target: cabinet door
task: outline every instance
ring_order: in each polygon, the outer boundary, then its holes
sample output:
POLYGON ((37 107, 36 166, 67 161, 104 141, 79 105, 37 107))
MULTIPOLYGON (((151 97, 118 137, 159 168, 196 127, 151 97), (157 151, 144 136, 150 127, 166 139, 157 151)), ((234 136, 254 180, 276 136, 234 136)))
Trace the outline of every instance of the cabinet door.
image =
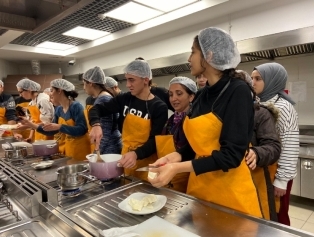
POLYGON ((301 174, 300 165, 301 161, 300 163, 300 158, 298 159, 297 168, 297 175, 293 181, 292 189, 291 190, 291 194, 293 195, 300 196, 301 194, 301 174))
POLYGON ((314 160, 310 159, 301 159, 301 196, 304 197, 314 199, 314 160))

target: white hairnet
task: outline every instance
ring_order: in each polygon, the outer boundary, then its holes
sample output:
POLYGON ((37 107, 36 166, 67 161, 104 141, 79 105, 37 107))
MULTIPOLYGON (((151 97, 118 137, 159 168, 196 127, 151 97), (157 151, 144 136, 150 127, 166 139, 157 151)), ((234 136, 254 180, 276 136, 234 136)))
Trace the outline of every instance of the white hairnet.
POLYGON ((39 91, 41 88, 40 84, 36 83, 36 82, 31 80, 27 78, 25 78, 21 80, 16 84, 16 87, 21 88, 25 90, 34 91, 39 91))
POLYGON ((198 35, 198 40, 204 57, 208 64, 214 68, 218 70, 223 71, 227 69, 236 68, 238 64, 239 64, 241 60, 240 55, 236 46, 230 35, 226 32, 218 28, 213 27, 209 27, 200 31, 198 35))
POLYGON ((0 82, 0 86, 2 86, 3 88, 4 84, 2 80, 1 79, 0 82))
POLYGON ((46 88, 46 90, 45 88, 43 92, 50 93, 51 92, 50 88, 46 88))
POLYGON ((124 72, 125 74, 129 74, 143 78, 149 78, 151 81, 152 77, 152 72, 150 67, 148 63, 144 60, 136 59, 130 63, 124 68, 124 72))
POLYGON ((56 79, 50 82, 50 86, 53 87, 61 89, 67 91, 73 91, 75 90, 75 86, 70 82, 64 79, 56 79))
POLYGON ((105 75, 103 71, 100 67, 97 66, 93 68, 86 71, 83 75, 83 79, 92 83, 101 84, 105 84, 105 75))
POLYGON ((111 77, 105 77, 105 87, 112 88, 116 86, 118 86, 118 82, 116 80, 111 77))
POLYGON ((180 84, 185 86, 191 91, 192 91, 195 95, 197 91, 196 83, 191 79, 187 77, 179 76, 181 77, 174 77, 169 83, 169 85, 176 84, 180 84))

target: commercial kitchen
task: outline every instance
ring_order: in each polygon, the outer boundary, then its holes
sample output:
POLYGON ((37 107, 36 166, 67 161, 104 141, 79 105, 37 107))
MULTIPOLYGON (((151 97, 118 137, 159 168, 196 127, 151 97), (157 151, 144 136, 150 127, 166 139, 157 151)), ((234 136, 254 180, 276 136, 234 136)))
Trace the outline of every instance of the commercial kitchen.
MULTIPOLYGON (((314 236, 314 105, 314 66, 314 20, 313 16, 314 2, 310 0, 186 0, 182 1, 108 0, 0 0, 0 78, 3 82, 4 93, 17 97, 22 93, 17 90, 17 83, 23 78, 28 78, 40 84, 42 92, 55 79, 62 78, 73 84, 78 94, 76 100, 85 107, 87 95, 83 87, 83 73, 92 68, 99 66, 106 76, 114 77, 123 93, 128 91, 124 69, 129 62, 141 56, 150 64, 154 84, 168 89, 170 80, 175 77, 187 77, 193 79, 189 60, 193 39, 204 28, 217 27, 231 35, 241 56, 241 61, 237 68, 251 73, 255 67, 264 63, 275 62, 281 64, 287 70, 288 78, 285 91, 297 103, 293 106, 298 114, 299 136, 299 156, 296 176, 293 181, 289 213, 291 222, 290 226, 256 217, 164 187, 156 188, 149 183, 131 175, 125 175, 122 168, 113 168, 116 172, 112 176, 96 177, 90 171, 95 164, 87 160, 74 162, 78 175, 69 177, 79 184, 73 188, 65 188, 64 183, 68 177, 64 173, 73 157, 62 154, 54 144, 38 143, 23 143, 23 149, 13 152, 7 142, 17 145, 19 141, 11 135, 0 138, 0 236, 168 236, 306 236, 314 236), (154 194, 160 206, 142 213, 133 212, 127 201, 137 193, 154 194), (113 235, 113 227, 119 233, 113 235), (111 235, 105 230, 112 230, 111 235)), ((110 166, 110 162, 104 162, 102 167, 110 166)))

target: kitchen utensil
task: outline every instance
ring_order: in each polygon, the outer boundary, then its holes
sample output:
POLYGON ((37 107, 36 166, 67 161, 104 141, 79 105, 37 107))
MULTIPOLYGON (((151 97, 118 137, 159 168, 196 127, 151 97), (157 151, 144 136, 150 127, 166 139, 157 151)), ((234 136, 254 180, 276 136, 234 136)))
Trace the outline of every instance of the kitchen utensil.
POLYGON ((56 172, 57 174, 57 183, 61 189, 62 190, 72 190, 77 189, 83 186, 87 181, 87 179, 89 179, 93 181, 97 179, 93 176, 85 174, 88 170, 88 169, 86 164, 75 164, 73 165, 69 165, 58 168, 56 172))
POLYGON ((97 158, 97 162, 105 162, 101 159, 100 154, 100 150, 98 150, 100 149, 96 150, 97 158))
POLYGON ((35 169, 38 170, 46 169, 51 167, 53 165, 54 161, 50 160, 48 161, 44 161, 32 163, 30 166, 35 169))
POLYGON ((33 146, 33 151, 34 155, 41 156, 47 156, 52 155, 58 153, 59 153, 59 145, 57 140, 43 140, 41 141, 37 141, 32 144, 33 146))
POLYGON ((140 236, 152 236, 173 237, 182 237, 180 236, 189 237, 201 237, 189 231, 171 223, 157 216, 154 216, 138 225, 132 232, 136 233, 140 236))
POLYGON ((136 169, 136 171, 149 171, 150 168, 159 168, 159 166, 148 166, 144 167, 136 169))
MULTIPOLYGON (((96 177, 101 180, 109 179, 117 177, 123 174, 123 168, 117 166, 117 161, 121 159, 122 155, 118 154, 103 154, 105 155, 100 155, 101 159, 105 162, 89 162, 91 176, 92 175, 96 177)), ((94 159, 91 157, 95 157, 98 155, 96 154, 91 154, 85 157, 89 160, 90 160, 94 159)))
POLYGON ((27 156, 27 148, 22 146, 16 146, 18 147, 13 147, 13 149, 4 149, 4 153, 5 157, 6 158, 10 161, 15 160, 21 160, 27 156))
POLYGON ((129 200, 132 198, 139 200, 142 200, 145 196, 150 195, 147 193, 137 192, 132 194, 121 202, 118 205, 119 208, 124 211, 130 213, 137 215, 143 215, 153 213, 159 211, 165 205, 167 201, 167 197, 163 195, 156 195, 157 201, 151 204, 152 208, 148 207, 142 207, 144 208, 140 211, 137 211, 133 210, 129 203, 129 200))

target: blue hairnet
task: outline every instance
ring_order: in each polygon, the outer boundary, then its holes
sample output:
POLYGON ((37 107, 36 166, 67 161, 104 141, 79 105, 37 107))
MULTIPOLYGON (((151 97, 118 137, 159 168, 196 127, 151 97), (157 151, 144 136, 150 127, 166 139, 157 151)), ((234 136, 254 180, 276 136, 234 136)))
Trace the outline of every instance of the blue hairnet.
POLYGON ((204 57, 208 64, 214 68, 218 70, 223 71, 227 69, 236 68, 238 64, 239 64, 241 60, 240 55, 236 46, 230 35, 224 31, 218 28, 213 27, 209 27, 200 31, 198 35, 198 40, 204 57))
POLYGON ((197 91, 196 83, 191 79, 187 77, 180 76, 178 77, 174 77, 169 83, 169 85, 174 84, 180 84, 185 86, 191 91, 192 91, 195 95, 197 91))
POLYGON ((149 78, 151 81, 152 77, 152 72, 150 67, 148 63, 144 60, 136 59, 130 63, 124 68, 124 72, 125 74, 129 74, 143 78, 149 78))
POLYGON ((105 84, 105 75, 103 71, 100 67, 97 66, 93 68, 86 71, 83 75, 83 79, 92 83, 101 84, 105 84))
POLYGON ((27 78, 25 78, 21 80, 16 84, 16 87, 21 88, 25 90, 34 91, 39 91, 41 88, 40 84, 38 84, 38 83, 27 78))

